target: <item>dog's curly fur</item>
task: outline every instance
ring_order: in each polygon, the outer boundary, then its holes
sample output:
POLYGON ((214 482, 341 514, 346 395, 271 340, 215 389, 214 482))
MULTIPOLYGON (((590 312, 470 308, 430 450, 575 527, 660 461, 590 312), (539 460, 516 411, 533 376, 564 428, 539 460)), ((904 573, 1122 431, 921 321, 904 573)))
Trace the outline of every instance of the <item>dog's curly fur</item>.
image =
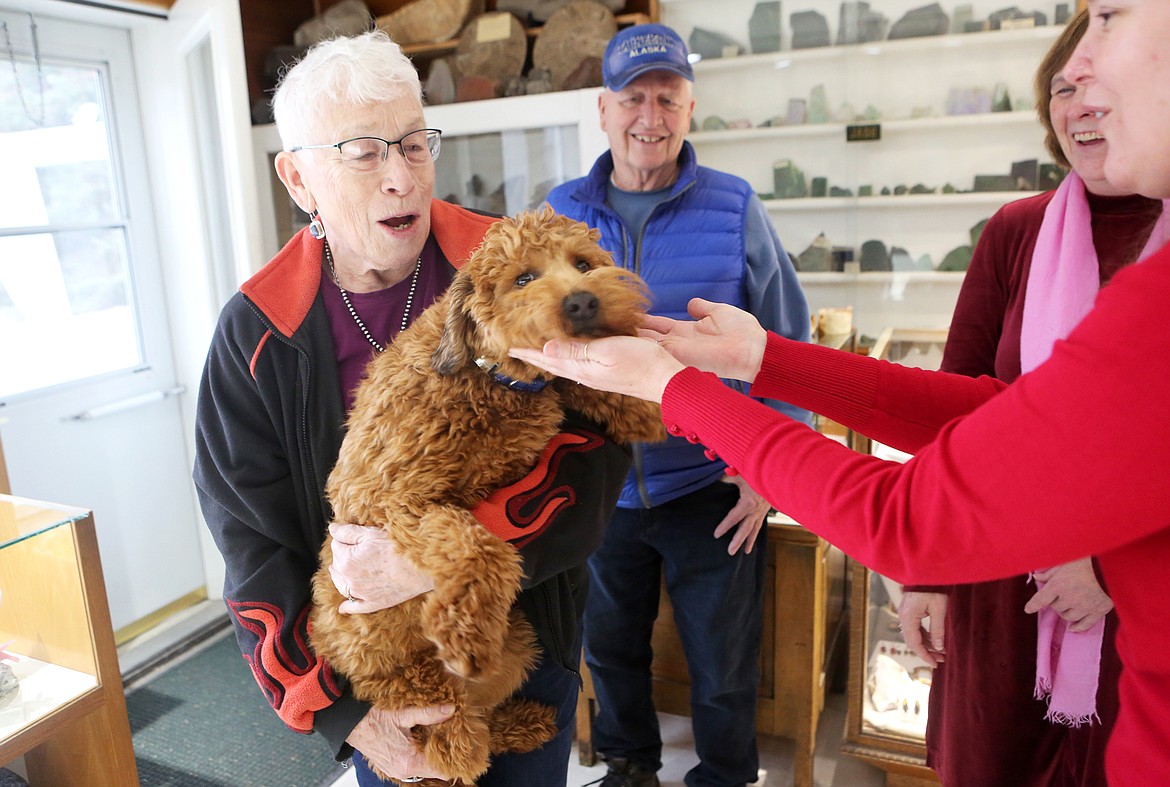
POLYGON ((546 340, 634 333, 648 300, 643 282, 617 266, 597 244, 598 232, 546 209, 495 222, 443 297, 370 364, 358 390, 340 455, 325 489, 337 521, 384 526, 397 549, 436 580, 433 592, 391 608, 368 614, 342 615, 337 610, 343 598, 330 579, 331 548, 327 538, 313 583, 312 643, 316 652, 350 680, 355 696, 384 709, 452 703, 456 711, 448 721, 415 731, 430 766, 451 776, 455 785, 471 785, 488 768, 489 754, 536 749, 556 733, 553 708, 512 697, 534 664, 536 641, 531 626, 513 606, 523 577, 519 553, 478 523, 469 511, 493 491, 524 476, 556 433, 568 408, 604 425, 612 439, 622 443, 658 440, 665 436, 657 405, 556 379, 538 393, 508 389, 476 365, 481 357, 498 364, 497 372, 519 381, 534 381, 542 372, 508 356, 510 346, 540 347, 546 340))

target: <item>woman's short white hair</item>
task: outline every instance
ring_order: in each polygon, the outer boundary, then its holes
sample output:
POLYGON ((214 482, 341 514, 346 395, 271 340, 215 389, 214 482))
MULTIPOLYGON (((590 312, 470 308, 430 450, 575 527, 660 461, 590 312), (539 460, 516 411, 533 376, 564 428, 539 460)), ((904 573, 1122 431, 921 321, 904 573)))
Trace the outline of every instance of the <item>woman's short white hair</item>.
POLYGON ((327 144, 334 141, 309 139, 314 119, 329 105, 340 103, 367 104, 396 100, 406 95, 422 102, 422 89, 418 74, 413 64, 384 31, 376 30, 356 36, 335 38, 316 44, 284 74, 272 100, 275 123, 285 149, 298 145, 327 144))

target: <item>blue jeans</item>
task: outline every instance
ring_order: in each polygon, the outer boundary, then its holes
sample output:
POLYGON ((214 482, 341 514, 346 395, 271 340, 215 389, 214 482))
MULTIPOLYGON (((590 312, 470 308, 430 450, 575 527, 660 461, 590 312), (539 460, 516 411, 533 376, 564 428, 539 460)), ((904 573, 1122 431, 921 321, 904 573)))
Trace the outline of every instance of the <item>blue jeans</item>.
MULTIPOLYGON (((575 713, 581 685, 579 674, 566 669, 554 659, 543 653, 541 660, 518 692, 519 696, 536 700, 557 708, 557 735, 538 750, 522 754, 509 753, 494 757, 487 772, 476 781, 477 787, 565 787, 574 734, 575 713)), ((384 787, 390 782, 383 782, 373 773, 363 756, 355 751, 353 759, 359 787, 384 787)), ((579 643, 571 656, 571 664, 579 664, 579 643)))
POLYGON ((716 541, 713 530, 739 498, 736 485, 718 483, 651 509, 616 509, 602 544, 589 561, 591 583, 584 616, 585 658, 596 689, 598 708, 593 731, 594 746, 605 757, 622 757, 655 771, 661 767, 662 741, 651 694, 652 628, 657 615, 661 578, 665 580, 691 678, 692 727, 699 764, 685 775, 688 787, 729 787, 756 781, 759 761, 755 730, 766 557, 766 526, 750 555, 727 555, 731 533, 716 541))

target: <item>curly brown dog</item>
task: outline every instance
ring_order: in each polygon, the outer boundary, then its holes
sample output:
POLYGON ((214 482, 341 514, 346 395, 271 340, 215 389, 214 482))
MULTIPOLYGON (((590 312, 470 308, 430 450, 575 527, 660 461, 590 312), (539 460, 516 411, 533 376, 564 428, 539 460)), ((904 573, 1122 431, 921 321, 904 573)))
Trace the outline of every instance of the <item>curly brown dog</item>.
POLYGON ((315 651, 350 680, 355 697, 389 709, 452 702, 456 713, 442 724, 415 730, 430 766, 453 777, 453 784, 471 785, 487 768, 490 753, 535 750, 556 733, 553 708, 512 696, 535 662, 535 634, 514 604, 523 577, 519 552, 482 526, 468 511, 497 489, 526 475, 571 408, 603 425, 617 443, 658 440, 665 436, 657 405, 555 379, 539 391, 511 389, 500 381, 536 382, 543 372, 508 356, 511 346, 538 347, 551 338, 582 338, 634 333, 647 303, 644 285, 635 275, 616 267, 597 243, 598 232, 546 209, 493 223, 445 295, 370 364, 358 390, 340 455, 326 488, 337 521, 383 526, 402 554, 435 577, 434 591, 395 607, 368 614, 339 615, 342 598, 330 578, 331 548, 327 538, 313 583, 312 642, 315 651))

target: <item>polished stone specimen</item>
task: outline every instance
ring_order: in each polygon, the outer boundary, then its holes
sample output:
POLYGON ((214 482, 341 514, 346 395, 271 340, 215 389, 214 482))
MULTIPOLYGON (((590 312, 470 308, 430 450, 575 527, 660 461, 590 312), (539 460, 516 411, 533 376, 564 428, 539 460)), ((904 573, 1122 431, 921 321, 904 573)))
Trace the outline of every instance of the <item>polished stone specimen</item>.
POLYGON ((870 11, 870 4, 861 0, 846 0, 840 4, 837 42, 838 45, 849 45, 863 42, 863 20, 870 11))
POLYGON ((780 51, 781 45, 781 2, 777 0, 766 0, 755 5, 752 15, 749 20, 749 35, 752 53, 763 53, 780 51))
POLYGON ((873 196, 873 186, 870 184, 866 184, 859 186, 858 195, 860 197, 869 197, 873 196))
POLYGON ((805 198, 808 194, 804 173, 788 159, 783 159, 775 162, 773 166, 774 186, 774 198, 779 199, 805 198))
POLYGON ((823 197, 827 196, 828 190, 828 185, 827 178, 823 176, 816 176, 811 179, 809 197, 823 197))
POLYGON ((824 234, 820 232, 808 247, 797 256, 797 270, 804 272, 827 272, 831 270, 832 256, 832 245, 824 234))
POLYGON ((1000 82, 995 84, 992 102, 992 112, 1008 112, 1012 111, 1012 104, 1008 87, 1006 83, 1000 82))
POLYGON ((716 115, 711 115, 704 119, 701 127, 703 131, 715 131, 727 129, 729 127, 727 121, 716 115))
POLYGON ((11 666, 7 663, 0 662, 0 707, 4 707, 17 697, 19 693, 19 682, 14 673, 11 666))
POLYGON ((1010 174, 1006 175, 1000 175, 976 174, 974 180, 973 191, 978 192, 1017 191, 1015 179, 1010 174))
POLYGON ((893 245, 890 249, 890 266, 893 271, 911 271, 917 269, 914 260, 906 249, 893 245))
POLYGON ((970 264, 973 252, 973 248, 968 245, 964 245, 955 248, 947 253, 942 261, 939 265, 938 270, 944 272, 957 272, 966 271, 970 264))
POLYGON ((891 267, 890 257, 885 244, 880 240, 863 241, 860 257, 860 268, 861 272, 890 271, 891 267))
POLYGON ((793 13, 790 18, 790 22, 792 29, 792 49, 802 49, 829 46, 831 41, 827 19, 817 11, 810 10, 793 13))
POLYGON ((439 105, 453 103, 456 97, 456 85, 448 58, 437 58, 431 62, 424 88, 424 93, 427 105, 439 105))
POLYGON ((700 55, 703 59, 713 59, 738 56, 744 53, 744 47, 732 38, 722 33, 695 26, 688 40, 688 46, 691 53, 700 55))
POLYGON ((853 196, 852 191, 847 188, 834 185, 829 188, 829 197, 849 197, 853 196))
POLYGON ((889 32, 889 39, 893 40, 898 39, 942 35, 948 33, 950 26, 949 18, 937 2, 929 5, 908 11, 901 19, 892 26, 889 32))
POLYGON ((1045 163, 1040 165, 1038 180, 1038 190, 1045 191, 1057 188, 1063 180, 1067 173, 1063 168, 1054 163, 1045 163))
POLYGON ((1030 159, 1021 161, 1013 162, 1011 169, 1011 174, 1016 183, 1016 188, 1025 191, 1034 191, 1038 189, 1039 179, 1039 163, 1037 159, 1030 159))
POLYGON ((993 13, 989 17, 989 25, 992 30, 1008 29, 1026 27, 1039 27, 1047 24, 1046 15, 1040 11, 1030 12, 1025 12, 1014 6, 1009 8, 1002 9, 993 13))
POLYGON ((966 32, 966 25, 973 20, 973 9, 971 4, 960 4, 955 6, 952 12, 949 32, 953 34, 958 34, 966 32))
POLYGON ((823 84, 818 84, 811 89, 808 105, 808 111, 807 122, 812 123, 825 123, 829 122, 830 118, 827 95, 823 84))

